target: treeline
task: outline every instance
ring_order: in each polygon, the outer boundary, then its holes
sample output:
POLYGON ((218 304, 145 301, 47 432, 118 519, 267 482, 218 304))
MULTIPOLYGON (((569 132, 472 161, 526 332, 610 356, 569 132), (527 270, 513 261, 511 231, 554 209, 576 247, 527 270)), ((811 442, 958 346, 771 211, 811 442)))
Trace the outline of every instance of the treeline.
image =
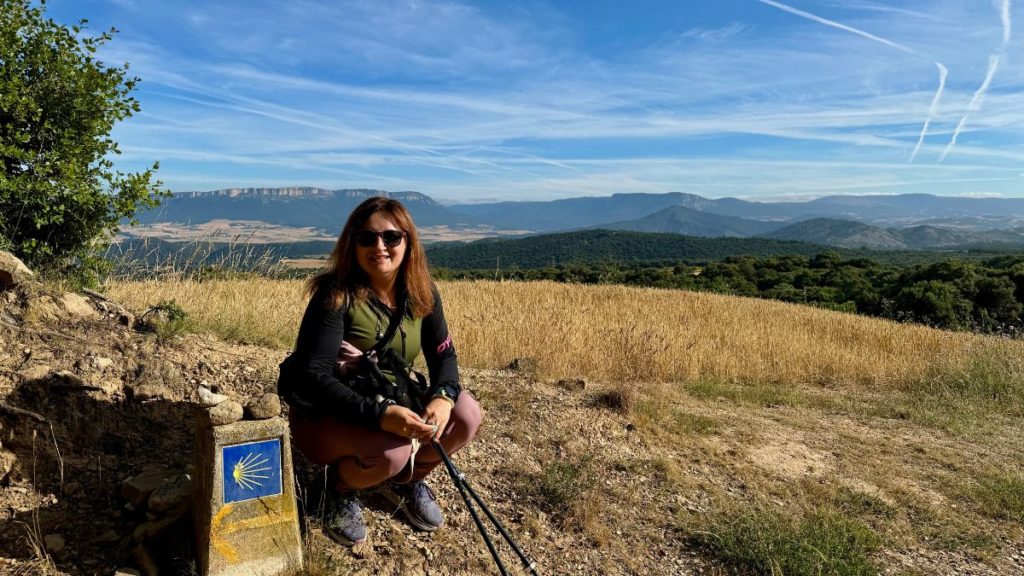
POLYGON ((703 291, 772 299, 925 324, 937 327, 1019 335, 1024 327, 1024 255, 1002 256, 981 262, 949 259, 938 262, 901 267, 865 258, 843 259, 837 252, 825 252, 811 257, 800 255, 760 257, 752 256, 732 256, 700 267, 681 262, 673 265, 627 264, 612 263, 559 265, 531 269, 485 270, 436 269, 435 276, 446 279, 484 279, 549 280, 587 284, 618 284, 703 291))

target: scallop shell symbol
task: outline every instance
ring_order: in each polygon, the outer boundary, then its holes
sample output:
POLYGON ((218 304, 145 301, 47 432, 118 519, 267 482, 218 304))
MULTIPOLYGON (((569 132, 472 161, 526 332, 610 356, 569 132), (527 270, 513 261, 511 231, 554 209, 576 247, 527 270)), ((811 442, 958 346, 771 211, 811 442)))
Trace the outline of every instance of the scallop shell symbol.
POLYGON ((266 458, 256 453, 249 453, 235 464, 233 468, 232 475, 234 482, 243 489, 250 490, 263 485, 261 481, 270 478, 265 473, 270 470, 270 466, 264 466, 269 462, 266 458))

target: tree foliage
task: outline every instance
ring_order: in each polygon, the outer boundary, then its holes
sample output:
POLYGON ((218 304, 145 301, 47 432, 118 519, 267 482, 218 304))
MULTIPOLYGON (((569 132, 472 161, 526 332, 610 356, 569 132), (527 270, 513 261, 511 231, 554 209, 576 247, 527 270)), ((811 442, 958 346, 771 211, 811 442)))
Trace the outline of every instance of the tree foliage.
POLYGON ((743 296, 766 298, 931 325, 944 328, 971 330, 1019 336, 1024 335, 1024 256, 1002 257, 983 262, 949 259, 934 263, 899 267, 864 258, 842 259, 836 252, 826 252, 811 257, 800 255, 759 257, 753 256, 732 256, 700 266, 681 262, 670 265, 639 263, 583 263, 531 268, 506 268, 502 270, 473 270, 437 269, 434 276, 444 278, 493 278, 535 280, 543 279, 590 284, 622 284, 707 291, 743 296))
POLYGON ((112 38, 116 29, 90 37, 85 30, 86 20, 69 28, 45 17, 45 3, 33 8, 29 0, 0 0, 0 197, 0 235, 7 246, 32 265, 47 268, 88 267, 124 218, 133 219, 137 210, 154 206, 165 193, 154 178, 157 165, 136 174, 115 170, 110 156, 119 154, 117 143, 109 137, 114 125, 139 111, 139 103, 131 96, 138 79, 128 75, 128 66, 109 67, 97 58, 97 50, 112 38))

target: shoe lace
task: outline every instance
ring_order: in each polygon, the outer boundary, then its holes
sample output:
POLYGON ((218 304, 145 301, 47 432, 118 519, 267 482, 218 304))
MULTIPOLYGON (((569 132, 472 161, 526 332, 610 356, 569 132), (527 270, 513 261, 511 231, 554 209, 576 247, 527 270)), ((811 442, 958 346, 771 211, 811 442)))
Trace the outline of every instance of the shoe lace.
POLYGON ((414 501, 419 501, 425 498, 431 501, 436 501, 436 497, 431 488, 423 480, 412 484, 412 496, 414 501))

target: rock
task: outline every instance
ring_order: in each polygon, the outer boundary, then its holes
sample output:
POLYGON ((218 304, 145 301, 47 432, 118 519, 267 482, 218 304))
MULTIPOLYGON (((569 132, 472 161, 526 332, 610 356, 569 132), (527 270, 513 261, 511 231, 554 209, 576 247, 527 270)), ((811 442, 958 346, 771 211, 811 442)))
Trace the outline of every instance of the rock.
POLYGON ((141 509, 152 493, 174 474, 173 472, 163 468, 154 467, 146 469, 142 472, 123 481, 121 488, 121 494, 134 509, 141 509))
POLYGON ((174 365, 169 362, 163 361, 158 364, 143 364, 139 366, 138 375, 129 387, 135 399, 144 401, 157 399, 174 400, 173 390, 181 389, 183 382, 174 365))
POLYGON ((144 545, 140 544, 133 549, 132 554, 142 573, 148 576, 158 576, 159 572, 159 568, 153 557, 144 545))
POLYGON ((158 520, 150 520, 138 526, 133 533, 133 537, 136 542, 142 543, 153 539, 162 534, 169 528, 176 523, 182 520, 185 516, 185 510, 181 509, 179 513, 170 515, 158 520))
POLYGON ((123 389, 123 385, 121 381, 116 379, 104 379, 99 383, 99 387, 109 396, 120 396, 123 389))
POLYGON ((117 568, 113 575, 114 576, 141 576, 141 573, 139 571, 132 568, 117 568))
POLYGON ((558 386, 564 389, 572 391, 582 391, 586 389, 586 381, 582 379, 562 379, 557 382, 558 386))
POLYGON ((528 375, 537 373, 539 366, 538 361, 534 358, 530 357, 514 358, 506 367, 507 370, 528 375))
POLYGON ((165 386, 166 386, 172 389, 183 389, 184 381, 178 369, 174 364, 165 361, 160 364, 160 376, 165 386))
POLYGON ((205 386, 200 385, 198 389, 199 401, 200 406, 207 408, 211 408, 229 399, 224 395, 215 393, 205 386))
POLYGON ((4 449, 0 449, 0 480, 6 478, 8 474, 15 470, 18 460, 16 455, 11 451, 4 449))
POLYGON ((148 382, 131 388, 134 399, 140 401, 163 400, 172 400, 173 396, 170 390, 162 384, 154 382, 148 382))
POLYGON ((119 323, 129 328, 133 328, 136 322, 135 315, 127 311, 122 310, 116 313, 117 317, 119 323))
POLYGON ((116 543, 120 541, 120 537, 115 530, 111 529, 97 537, 93 541, 94 543, 101 544, 111 544, 116 543))
POLYGON ((87 300, 78 294, 71 292, 63 294, 61 302, 64 308, 72 317, 83 318, 98 318, 99 314, 87 300))
POLYGON ((52 370, 52 369, 49 365, 35 365, 20 371, 19 374, 27 380, 42 380, 48 378, 52 370))
POLYGON ((51 296, 47 295, 42 295, 31 299, 27 302, 24 318, 30 322, 55 322, 60 320, 67 315, 51 296))
POLYGON ((211 424, 215 426, 223 425, 232 423, 242 419, 244 413, 244 409, 239 403, 228 400, 206 410, 211 424))
POLYGON ((113 366, 114 362, 112 359, 105 357, 97 356, 91 358, 91 364, 94 369, 98 371, 103 371, 112 366, 113 366))
POLYGON ((49 534, 44 536, 44 543, 46 551, 51 554, 58 555, 65 549, 65 542, 62 535, 54 533, 55 534, 49 534))
POLYGON ((83 387, 87 385, 82 378, 71 372, 62 370, 54 373, 52 376, 54 383, 73 388, 79 387, 83 387))
POLYGON ((281 404, 280 399, 277 394, 271 393, 266 393, 248 404, 245 411, 250 418, 260 420, 266 419, 278 416, 281 411, 281 404))
POLYGON ((0 288, 7 289, 11 288, 33 278, 34 274, 23 262, 11 253, 4 251, 0 251, 0 288))
POLYGON ((162 513, 174 509, 183 503, 189 495, 191 490, 191 477, 187 474, 179 474, 169 479, 154 490, 149 499, 148 504, 148 510, 157 513, 162 513))

